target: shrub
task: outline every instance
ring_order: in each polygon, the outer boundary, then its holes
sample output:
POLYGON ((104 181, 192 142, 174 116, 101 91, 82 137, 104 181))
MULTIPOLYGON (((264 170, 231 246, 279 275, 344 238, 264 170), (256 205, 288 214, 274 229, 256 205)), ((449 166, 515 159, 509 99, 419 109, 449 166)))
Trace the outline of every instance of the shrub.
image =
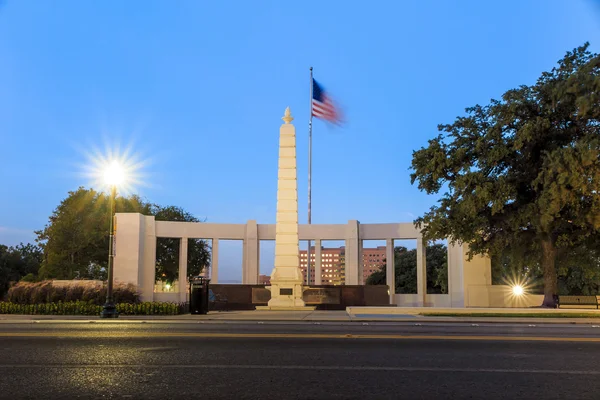
POLYGON ((23 276, 20 280, 20 281, 25 282, 36 282, 37 280, 37 276, 32 273, 28 273, 27 275, 23 276))
MULTIPOLYGON (((103 306, 82 301, 73 301, 71 302, 41 303, 37 304, 20 304, 9 302, 0 302, 0 314, 17 314, 40 315, 77 315, 96 316, 100 314, 103 306)), ((145 302, 143 303, 120 303, 116 304, 117 311, 122 315, 177 315, 185 313, 185 303, 177 303, 145 302)))
MULTIPOLYGON (((54 286, 51 281, 31 282, 23 282, 21 281, 11 287, 6 296, 6 302, 25 305, 51 303, 82 302, 87 304, 102 305, 105 303, 107 290, 105 285, 78 285, 74 284, 65 286, 54 286)), ((139 294, 134 285, 118 284, 114 286, 113 293, 115 303, 139 303, 139 294)))

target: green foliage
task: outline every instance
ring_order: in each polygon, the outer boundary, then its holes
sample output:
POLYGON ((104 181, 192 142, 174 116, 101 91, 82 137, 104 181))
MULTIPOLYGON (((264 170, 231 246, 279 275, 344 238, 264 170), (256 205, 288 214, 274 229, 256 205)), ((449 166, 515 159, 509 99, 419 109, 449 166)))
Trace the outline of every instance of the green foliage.
POLYGON ((37 281, 37 277, 36 275, 32 273, 28 273, 28 274, 24 276, 19 280, 22 282, 35 282, 37 281))
POLYGON ((42 250, 37 246, 30 244, 23 245, 22 243, 14 247, 8 247, 4 245, 0 245, 0 299, 5 294, 11 282, 15 282, 20 280, 24 276, 34 277, 40 267, 42 259, 42 250))
MULTIPOLYGON (((103 279, 107 265, 110 218, 110 196, 104 193, 80 187, 61 202, 50 217, 49 222, 44 229, 36 232, 37 236, 36 241, 41 244, 44 250, 44 260, 38 275, 43 279, 103 279)), ((115 207, 118 212, 138 212, 149 215, 151 207, 135 195, 128 198, 117 197, 115 207)))
MULTIPOLYGON (((596 249, 579 246, 557 254, 557 282, 559 295, 593 295, 600 294, 600 252, 596 249)), ((492 284, 510 284, 519 283, 526 285, 528 293, 543 294, 543 269, 538 259, 529 259, 524 262, 522 258, 513 259, 509 251, 500 255, 492 257, 492 284)))
MULTIPOLYGON (((178 278, 179 262, 179 251, 180 239, 176 238, 157 238, 157 259, 156 274, 157 280, 161 280, 166 282, 171 283, 178 278)), ((188 275, 199 275, 206 266, 210 265, 210 259, 209 246, 204 240, 198 239, 188 239, 188 275)), ((196 217, 179 207, 172 206, 166 207, 161 207, 155 206, 153 209, 156 221, 201 222, 196 217)))
MULTIPOLYGON (((0 314, 50 315, 77 315, 96 316, 100 314, 102 310, 102 306, 90 302, 80 301, 74 301, 64 302, 60 302, 32 304, 20 304, 8 302, 0 302, 0 314)), ((185 304, 181 303, 152 302, 134 303, 119 303, 115 305, 120 315, 179 315, 185 313, 185 304)))
POLYGON ((492 100, 489 105, 467 108, 467 116, 457 118, 453 124, 438 126, 442 134, 429 141, 428 146, 413 153, 411 181, 418 181, 418 188, 430 194, 443 193, 438 204, 414 223, 422 228, 427 239, 449 238, 452 243, 459 242, 469 244, 469 256, 476 254, 500 255, 507 251, 513 261, 524 267, 536 261, 543 271, 545 305, 552 305, 552 295, 558 291, 556 262, 569 256, 571 250, 580 246, 590 249, 598 248, 600 233, 600 104, 600 56, 588 52, 588 43, 570 52, 549 72, 544 72, 533 86, 524 85, 504 93, 501 100, 492 100))
MULTIPOLYGON (((436 244, 426 247, 427 283, 428 293, 433 294, 443 294, 448 293, 447 247, 442 244, 436 244)), ((409 250, 405 247, 401 246, 394 247, 394 258, 396 289, 396 293, 401 294, 406 294, 417 293, 417 256, 416 249, 409 250)), ((367 279, 366 285, 386 285, 386 266, 385 261, 378 270, 370 275, 367 279)))
MULTIPOLYGON (((64 286, 59 286, 53 285, 52 281, 44 281, 32 283, 21 281, 10 288, 6 296, 6 301, 17 304, 35 304, 78 301, 98 305, 104 305, 106 298, 107 290, 105 285, 81 284, 77 285, 73 284, 64 286)), ((113 290, 113 298, 116 303, 139 303, 139 294, 133 285, 115 284, 113 290)))
MULTIPOLYGON (((107 260, 110 220, 110 195, 80 187, 61 202, 50 217, 49 222, 44 229, 36 232, 38 236, 36 240, 43 247, 44 259, 38 275, 43 279, 94 279, 105 280, 107 276, 107 260)), ((148 203, 134 195, 129 197, 116 197, 115 212, 132 212, 155 216, 156 220, 199 222, 194 216, 178 207, 170 206, 164 207, 148 203)), ((177 278, 179 250, 179 240, 168 238, 157 242, 157 277, 170 282, 177 278)), ((209 247, 205 241, 198 239, 190 239, 188 251, 190 274, 199 274, 204 267, 210 264, 209 247)))

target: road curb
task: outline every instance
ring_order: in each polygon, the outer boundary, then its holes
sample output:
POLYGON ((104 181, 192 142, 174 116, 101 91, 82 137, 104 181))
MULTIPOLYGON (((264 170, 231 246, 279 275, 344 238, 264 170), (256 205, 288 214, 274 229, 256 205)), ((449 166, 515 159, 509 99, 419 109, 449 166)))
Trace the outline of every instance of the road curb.
POLYGON ((364 318, 350 316, 347 320, 341 319, 305 319, 301 320, 281 318, 269 319, 245 318, 234 319, 216 318, 154 318, 148 319, 138 318, 98 319, 84 318, 26 318, 0 318, 0 325, 7 324, 42 324, 46 323, 63 324, 118 324, 131 323, 140 324, 144 323, 155 324, 227 323, 231 324, 240 323, 260 323, 264 324, 275 323, 313 324, 326 323, 356 324, 373 322, 391 324, 399 323, 404 324, 410 323, 417 324, 436 324, 461 323, 482 324, 555 325, 600 325, 600 319, 577 318, 561 319, 539 318, 506 318, 490 317, 486 318, 434 317, 427 317, 417 316, 409 318, 364 318))

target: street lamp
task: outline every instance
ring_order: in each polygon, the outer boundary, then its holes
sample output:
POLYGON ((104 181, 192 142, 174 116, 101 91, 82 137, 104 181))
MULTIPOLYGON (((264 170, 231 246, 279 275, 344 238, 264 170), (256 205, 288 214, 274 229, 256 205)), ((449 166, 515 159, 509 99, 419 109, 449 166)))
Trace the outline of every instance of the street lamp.
POLYGON ((113 276, 114 254, 114 235, 115 203, 117 186, 123 183, 125 177, 124 168, 116 161, 114 161, 109 164, 104 172, 104 182, 110 186, 110 229, 109 244, 108 267, 107 290, 107 298, 100 316, 102 318, 118 318, 118 313, 113 298, 113 276))

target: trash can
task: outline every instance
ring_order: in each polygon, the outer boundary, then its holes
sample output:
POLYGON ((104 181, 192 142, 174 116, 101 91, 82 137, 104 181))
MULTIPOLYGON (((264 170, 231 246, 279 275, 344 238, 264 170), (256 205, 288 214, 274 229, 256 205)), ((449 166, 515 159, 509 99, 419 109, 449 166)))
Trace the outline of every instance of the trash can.
POLYGON ((198 276, 190 279, 190 310, 191 314, 207 314, 208 312, 209 298, 208 300, 209 288, 209 283, 210 279, 198 276))

